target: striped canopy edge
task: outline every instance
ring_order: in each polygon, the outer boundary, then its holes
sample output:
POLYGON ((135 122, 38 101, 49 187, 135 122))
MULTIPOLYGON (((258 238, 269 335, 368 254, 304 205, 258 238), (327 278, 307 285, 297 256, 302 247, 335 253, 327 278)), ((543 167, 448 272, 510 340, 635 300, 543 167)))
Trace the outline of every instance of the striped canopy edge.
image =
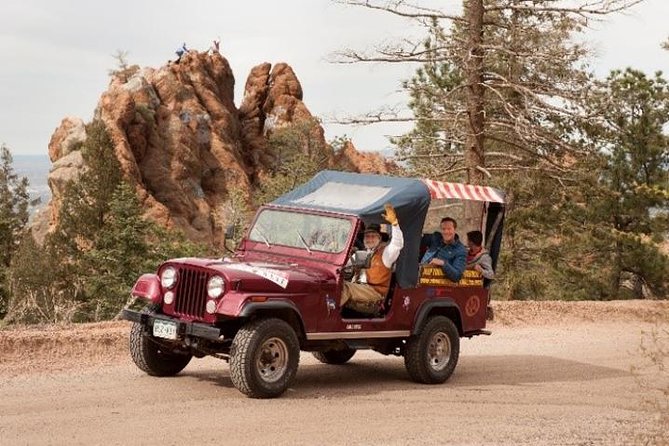
POLYGON ((427 179, 422 179, 423 183, 428 187, 431 199, 454 199, 504 203, 504 193, 497 189, 486 186, 481 186, 458 183, 444 182, 427 179))

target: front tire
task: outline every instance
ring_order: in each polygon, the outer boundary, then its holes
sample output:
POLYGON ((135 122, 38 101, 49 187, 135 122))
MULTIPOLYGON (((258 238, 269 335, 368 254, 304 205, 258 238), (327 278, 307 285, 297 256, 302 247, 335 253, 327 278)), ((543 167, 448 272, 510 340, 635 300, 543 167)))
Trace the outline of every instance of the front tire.
POLYGON ((345 349, 333 350, 328 350, 320 352, 314 352, 312 353, 315 358, 321 362, 327 364, 339 365, 344 364, 350 360, 354 355, 357 350, 349 348, 343 348, 345 349))
POLYGON ((273 318, 256 320, 245 325, 238 331, 233 340, 230 355, 230 370, 232 382, 237 389, 246 395, 253 398, 273 398, 282 395, 292 382, 296 374, 299 362, 300 350, 298 337, 292 327, 283 320, 273 318))
POLYGON ((449 318, 442 316, 436 316, 429 319, 417 335, 413 336, 408 340, 404 356, 405 367, 412 380, 416 382, 430 384, 443 383, 451 376, 458 362, 460 340, 458 331, 454 324, 449 318))
POLYGON ((144 327, 139 323, 133 323, 130 334, 130 351, 133 361, 137 367, 149 375, 161 377, 172 376, 176 375, 186 367, 192 358, 192 355, 187 353, 177 353, 166 347, 152 336, 145 332, 144 327))

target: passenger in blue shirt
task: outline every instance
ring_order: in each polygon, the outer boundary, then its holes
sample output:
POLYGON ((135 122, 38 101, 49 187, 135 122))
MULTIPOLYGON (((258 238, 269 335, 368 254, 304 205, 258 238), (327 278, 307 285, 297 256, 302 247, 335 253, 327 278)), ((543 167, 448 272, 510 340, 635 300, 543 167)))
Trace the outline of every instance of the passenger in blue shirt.
POLYGON ((460 280, 465 269, 466 263, 467 249, 460 241, 456 233, 457 223, 453 218, 447 217, 442 219, 440 224, 441 232, 436 232, 424 235, 421 242, 421 246, 427 246, 427 250, 421 260, 421 264, 428 264, 441 266, 446 276, 452 281, 456 282, 460 280))

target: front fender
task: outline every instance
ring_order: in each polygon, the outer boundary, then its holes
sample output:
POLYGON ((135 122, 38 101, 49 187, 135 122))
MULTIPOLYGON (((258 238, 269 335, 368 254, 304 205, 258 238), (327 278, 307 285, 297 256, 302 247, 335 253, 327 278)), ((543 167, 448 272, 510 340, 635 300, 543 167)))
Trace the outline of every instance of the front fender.
POLYGON ((301 315, 299 310, 295 304, 286 300, 268 300, 264 302, 247 302, 243 307, 238 317, 249 317, 256 312, 260 310, 291 310, 301 319, 301 315))
POLYGON ((143 274, 135 283, 131 291, 131 295, 137 298, 148 300, 159 305, 162 301, 162 291, 158 275, 154 274, 143 274))
POLYGON ((264 302, 246 302, 238 316, 248 318, 257 315, 264 317, 275 317, 283 320, 290 324, 299 336, 303 337, 306 333, 303 319, 299 309, 292 301, 280 299, 268 300, 264 302))

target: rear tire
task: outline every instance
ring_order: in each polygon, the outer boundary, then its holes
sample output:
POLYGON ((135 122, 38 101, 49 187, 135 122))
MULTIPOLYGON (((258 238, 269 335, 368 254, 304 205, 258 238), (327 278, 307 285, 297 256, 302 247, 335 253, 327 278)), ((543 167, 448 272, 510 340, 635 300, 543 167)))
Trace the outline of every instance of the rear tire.
POLYGON ((172 376, 176 375, 186 367, 192 358, 192 355, 187 353, 177 353, 166 347, 152 336, 145 332, 144 327, 139 323, 133 323, 130 334, 130 351, 133 361, 137 367, 149 375, 161 377, 172 376))
POLYGON ((312 352, 313 356, 319 361, 326 364, 339 365, 344 364, 347 362, 356 354, 356 349, 346 348, 345 349, 335 350, 329 350, 318 352, 312 352))
POLYGON ((300 350, 299 340, 293 328, 283 320, 274 318, 256 320, 245 325, 238 331, 233 340, 230 355, 230 371, 233 384, 239 391, 252 398, 273 398, 282 395, 292 382, 296 374, 299 362, 300 350))
POLYGON ((412 380, 416 382, 430 384, 443 383, 451 376, 458 362, 460 340, 458 331, 454 324, 449 318, 442 316, 434 316, 427 321, 418 334, 408 339, 404 357, 405 367, 412 380))

